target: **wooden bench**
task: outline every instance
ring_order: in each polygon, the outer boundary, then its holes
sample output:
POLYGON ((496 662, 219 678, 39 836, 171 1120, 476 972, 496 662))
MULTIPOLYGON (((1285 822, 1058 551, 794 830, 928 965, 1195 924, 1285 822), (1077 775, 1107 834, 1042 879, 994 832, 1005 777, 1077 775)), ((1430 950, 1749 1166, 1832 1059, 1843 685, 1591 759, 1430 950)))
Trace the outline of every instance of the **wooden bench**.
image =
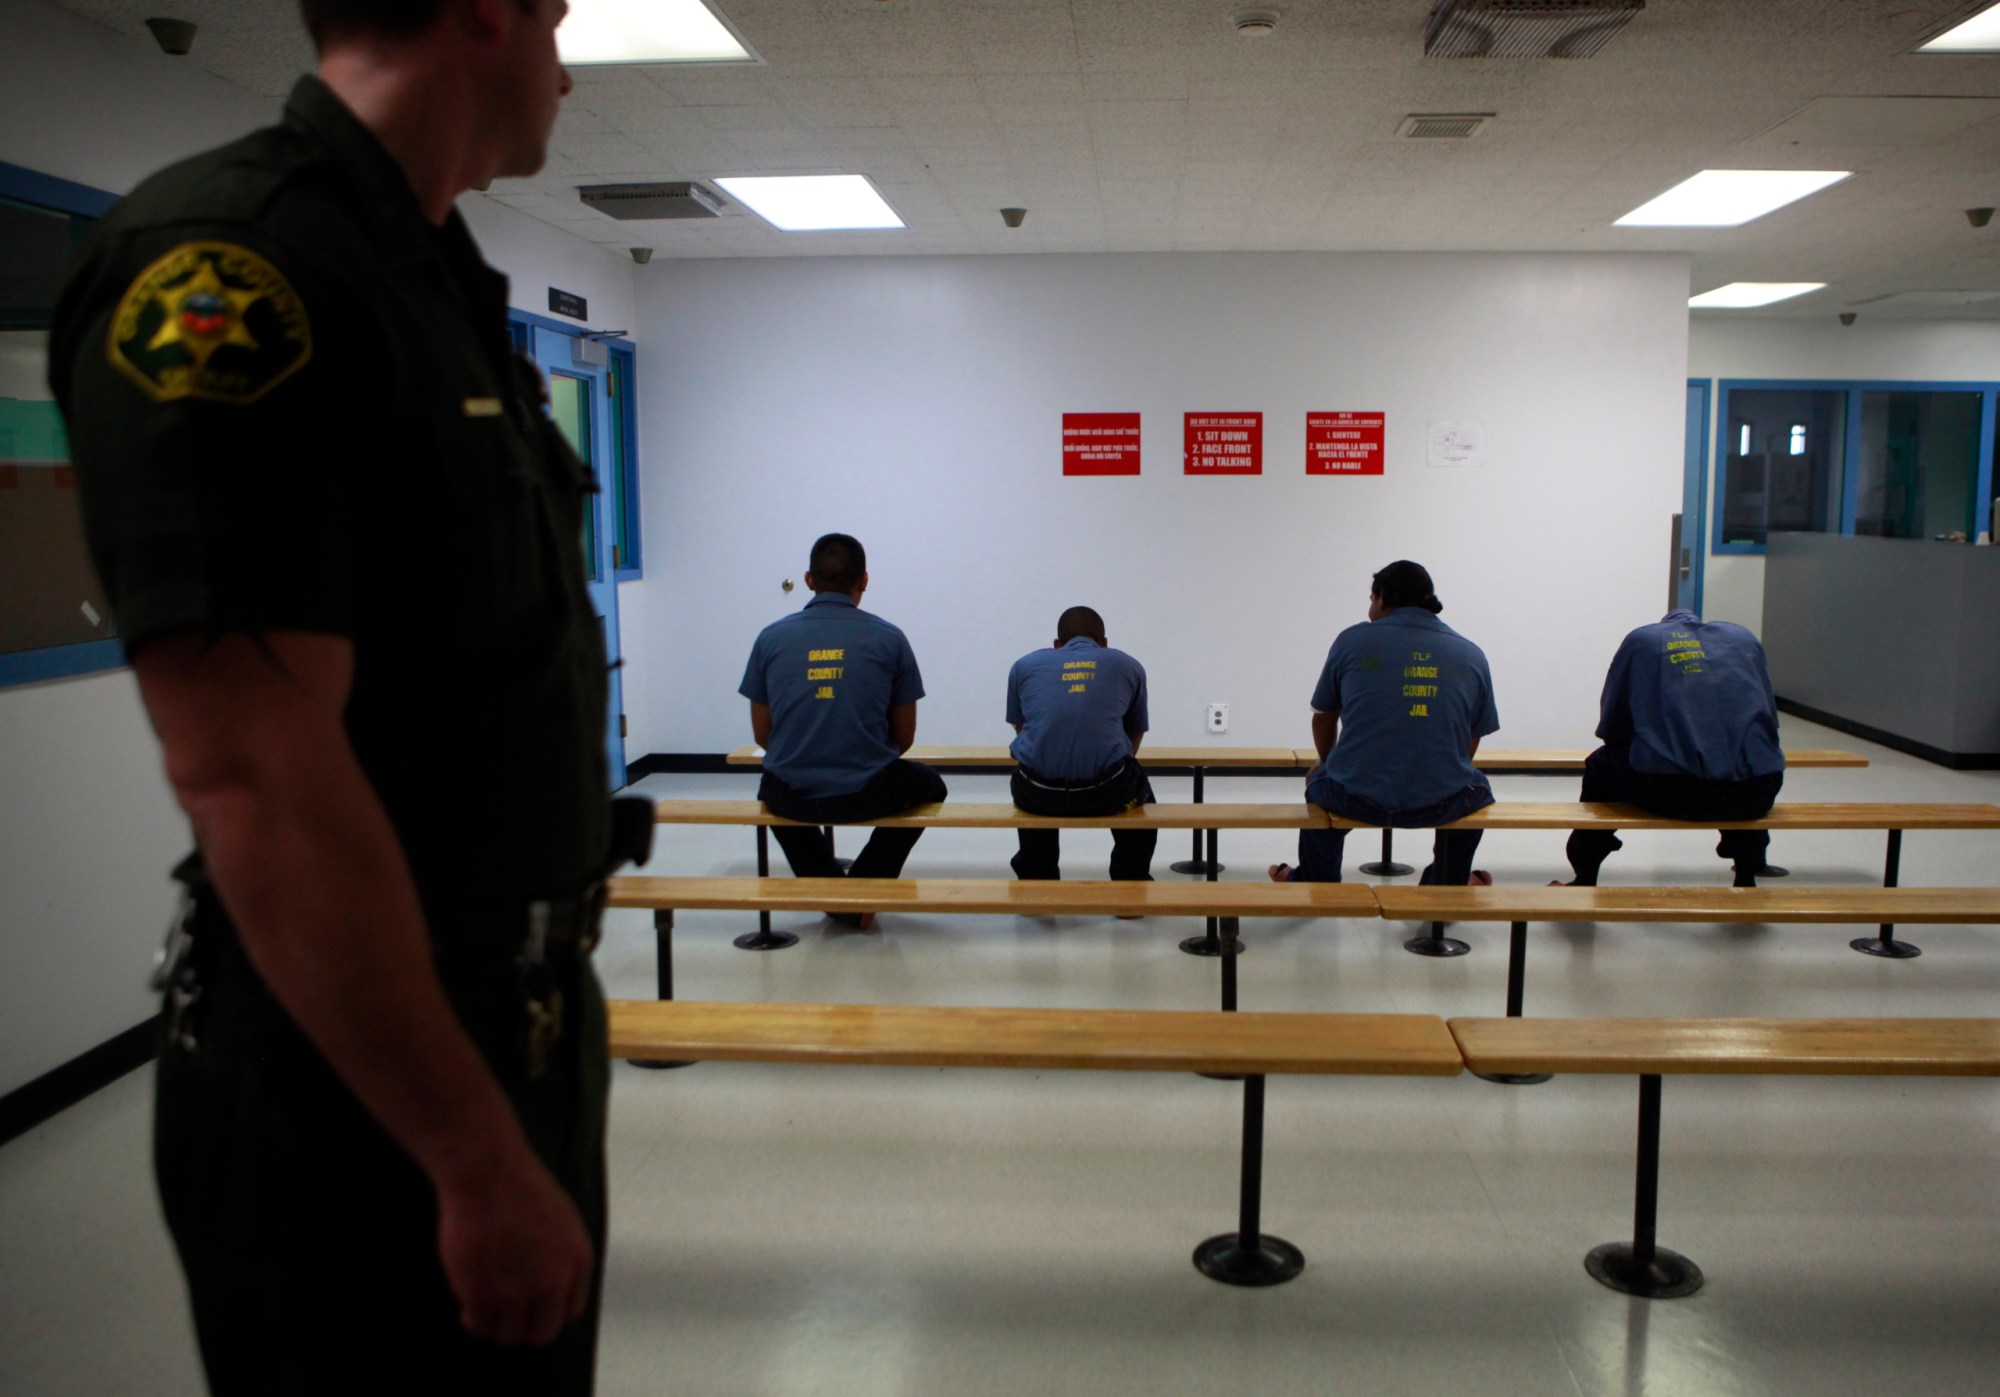
POLYGON ((609 1005, 611 1055, 620 1058, 1078 1070, 1193 1072, 1244 1078, 1244 1096, 1238 1228, 1200 1243, 1194 1264, 1211 1279, 1243 1286, 1268 1286, 1292 1279, 1303 1268, 1303 1254, 1288 1241, 1261 1232, 1261 1175, 1266 1074, 1457 1076, 1461 1055, 1442 1019, 1427 1015, 1178 1012, 1168 1011, 617 1001, 609 1005))
MULTIPOLYGON (((1188 770, 1192 773, 1194 803, 1204 802, 1204 776, 1210 770, 1265 773, 1307 772, 1319 762, 1317 751, 1309 748, 1237 748, 1200 746, 1196 747, 1142 747, 1141 760, 1152 771, 1188 770)), ((1489 774, 1534 775, 1580 773, 1590 749, 1495 749, 1475 755, 1474 766, 1489 774)), ((1016 764, 1006 746, 913 746, 906 755, 912 760, 944 768, 1010 769, 1016 764)), ((1839 749, 1791 749, 1785 753, 1788 769, 1868 767, 1867 758, 1839 749)), ((1372 876, 1405 876, 1417 870, 1393 858, 1393 830, 1382 829, 1382 859, 1361 865, 1359 871, 1372 876)), ((1194 832, 1191 858, 1170 865, 1174 872, 1199 875, 1222 871, 1211 851, 1205 856, 1199 831, 1194 832)), ((726 754, 725 765, 761 769, 764 748, 748 744, 726 754)), ((1767 869, 1768 876, 1782 876, 1783 870, 1767 869)))
MULTIPOLYGON (((1883 940, 1892 936, 1895 924, 2000 924, 2000 888, 1833 888, 1521 887, 1377 888, 1375 892, 1384 918, 1433 922, 1435 927, 1445 922, 1506 922, 1511 925, 1505 1012, 1512 1019, 1522 1015, 1526 965, 1526 931, 1529 923, 1612 922, 1755 924, 1880 924, 1883 940)), ((1849 944, 1868 951, 1879 938, 1860 938, 1849 944)), ((1497 1079, 1519 1083, 1519 1077, 1497 1079)))
MULTIPOLYGON (((774 879, 766 877, 666 877, 633 875, 609 879, 606 904, 612 908, 645 909, 654 912, 657 998, 671 1001, 674 993, 672 946, 675 912, 690 910, 754 911, 765 917, 780 911, 946 913, 1033 916, 1080 915, 1199 916, 1209 919, 1208 935, 1181 943, 1190 953, 1222 957, 1222 1006, 1234 1010, 1237 921, 1243 917, 1348 917, 1374 919, 1380 915, 1374 888, 1349 884, 1199 883, 911 879, 774 879)), ((755 938, 746 936, 733 943, 742 946, 755 938)))
MULTIPOLYGON (((1198 846, 1205 832, 1208 858, 1198 866, 1175 864, 1175 871, 1203 873, 1212 882, 1222 869, 1218 856, 1219 829, 1326 828, 1326 813, 1306 804, 1163 803, 1144 805, 1112 817, 1037 816, 1008 803, 945 802, 918 806, 900 814, 854 825, 912 828, 1192 829, 1198 846)), ((768 827, 800 823, 775 816, 758 801, 664 800, 655 803, 655 821, 665 824, 747 825, 756 827, 758 874, 769 875, 768 827)), ((797 937, 771 931, 768 911, 761 911, 759 932, 738 939, 736 945, 746 950, 776 950, 795 944, 797 937)), ((1216 954, 1213 924, 1205 938, 1191 938, 1184 947, 1194 954, 1216 954)))
POLYGON ((1600 1245, 1585 1258, 1589 1274, 1612 1289, 1649 1299, 1691 1295, 1704 1281, 1698 1265, 1656 1243, 1661 1084, 1665 1074, 2000 1076, 2000 1019, 1583 1019, 1459 1018, 1448 1024, 1469 1068, 1483 1076, 1536 1076, 1549 1073, 1637 1074, 1640 1087, 1634 1221, 1632 1242, 1600 1245))

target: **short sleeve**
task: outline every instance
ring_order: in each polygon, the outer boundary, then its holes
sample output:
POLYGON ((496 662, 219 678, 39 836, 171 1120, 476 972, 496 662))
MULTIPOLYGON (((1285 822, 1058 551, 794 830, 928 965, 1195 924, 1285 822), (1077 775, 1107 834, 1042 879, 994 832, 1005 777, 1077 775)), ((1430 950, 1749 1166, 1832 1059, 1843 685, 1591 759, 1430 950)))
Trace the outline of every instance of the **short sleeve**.
POLYGON ((898 630, 897 635, 898 654, 892 682, 890 704, 894 707, 917 702, 926 695, 916 659, 906 637, 898 630))
POLYGON ((1005 720, 1008 724, 1018 726, 1025 725, 1025 715, 1021 699, 1022 669, 1021 661, 1017 661, 1009 670, 1006 689, 1006 713, 1005 720))
POLYGON ((1481 739, 1499 730, 1500 725, 1490 669, 1483 659, 1478 669, 1481 686, 1481 705, 1474 723, 1473 736, 1481 739))
POLYGON ((1342 708, 1338 674, 1339 645, 1337 641, 1330 649, 1312 697, 1311 706, 1316 713, 1338 713, 1342 708))
POLYGON ((753 703, 768 704, 770 700, 766 675, 767 665, 763 640, 761 636, 753 646, 738 692, 753 703))
POLYGON ((1600 740, 1614 745, 1631 741, 1634 731, 1631 704, 1631 677, 1636 647, 1643 633, 1635 632, 1628 635, 1622 643, 1609 668, 1600 700, 1600 721, 1595 734, 1600 740))
POLYGON ((295 630, 352 635, 356 615, 356 495, 370 456, 364 439, 369 397, 384 387, 367 381, 355 347, 366 341, 350 308, 358 302, 244 230, 220 227, 207 236, 131 234, 96 252, 65 291, 52 340, 52 381, 66 417, 88 544, 123 635, 131 642, 174 631, 295 630))

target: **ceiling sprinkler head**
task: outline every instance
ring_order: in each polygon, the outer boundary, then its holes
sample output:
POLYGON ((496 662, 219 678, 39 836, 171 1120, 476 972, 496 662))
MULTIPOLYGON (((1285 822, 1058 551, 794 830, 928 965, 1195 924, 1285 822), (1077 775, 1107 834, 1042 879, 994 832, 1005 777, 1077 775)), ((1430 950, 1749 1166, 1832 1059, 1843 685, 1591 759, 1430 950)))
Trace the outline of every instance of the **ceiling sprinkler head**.
POLYGON ((1852 326, 1858 318, 1858 313, 1849 311, 1851 312, 1842 312, 1838 314, 1839 323, 1843 326, 1852 326))
POLYGON ((637 264, 642 266, 648 264, 654 255, 654 249, 647 247, 633 247, 628 250, 633 261, 637 264))
POLYGON ((162 51, 171 56, 185 56, 191 51, 197 31, 197 25, 188 21, 166 18, 149 18, 145 22, 162 51))
POLYGON ((1279 16, 1275 10, 1261 9, 1247 9, 1236 12, 1230 21, 1236 33, 1242 37, 1256 39, 1268 38, 1276 28, 1279 16))
POLYGON ((1000 213, 1007 228, 1017 228, 1021 227, 1028 213, 1027 209, 1019 207, 1001 208, 1000 213))
POLYGON ((1991 207, 1965 209, 1966 216, 1971 226, 1975 228, 1982 228, 1988 226, 1994 215, 1995 209, 1991 207))

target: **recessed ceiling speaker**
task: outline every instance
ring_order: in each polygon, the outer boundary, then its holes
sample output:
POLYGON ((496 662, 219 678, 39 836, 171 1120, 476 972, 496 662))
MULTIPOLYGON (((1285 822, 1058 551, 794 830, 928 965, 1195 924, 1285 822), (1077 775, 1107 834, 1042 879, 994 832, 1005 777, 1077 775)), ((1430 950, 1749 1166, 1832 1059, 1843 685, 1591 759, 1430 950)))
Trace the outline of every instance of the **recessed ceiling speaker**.
POLYGON ((149 18, 145 22, 163 53, 172 56, 185 56, 191 51, 197 32, 197 26, 192 22, 168 18, 149 18))
POLYGON ((724 200, 697 183, 683 181, 579 187, 579 196, 585 205, 614 219, 639 220, 710 218, 718 216, 724 200))
POLYGON ((1644 8, 1645 0, 1437 0, 1425 27, 1425 54, 1434 58, 1583 58, 1596 54, 1644 8))

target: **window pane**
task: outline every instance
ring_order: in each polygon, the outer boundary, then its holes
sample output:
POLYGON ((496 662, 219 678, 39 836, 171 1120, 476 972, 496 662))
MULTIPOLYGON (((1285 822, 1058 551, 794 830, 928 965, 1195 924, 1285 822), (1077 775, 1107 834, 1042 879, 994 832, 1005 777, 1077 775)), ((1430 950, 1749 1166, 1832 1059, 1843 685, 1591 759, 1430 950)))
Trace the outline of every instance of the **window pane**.
POLYGON ((616 565, 620 572, 637 569, 641 555, 638 546, 639 525, 634 464, 629 455, 632 448, 626 430, 627 396, 630 390, 627 356, 613 352, 607 372, 607 385, 610 401, 609 425, 610 445, 606 463, 613 511, 612 529, 614 546, 617 550, 616 565))
POLYGON ((85 552, 66 433, 46 387, 46 336, 57 294, 74 247, 95 220, 0 199, 0 655, 108 640, 115 634, 106 601, 85 552))
POLYGON ((1846 396, 1841 390, 1732 390, 1727 396, 1729 452, 1724 465, 1724 493, 1720 505, 1722 543, 1764 543, 1770 531, 1840 532, 1846 396))
MULTIPOLYGON (((591 437, 588 382, 566 374, 550 373, 549 380, 552 418, 581 461, 587 464, 593 460, 591 437)), ((583 546, 588 578, 594 581, 598 576, 595 509, 584 509, 583 546)))
POLYGON ((1978 392, 1863 392, 1862 396, 1855 534, 1899 538, 1929 538, 1955 534, 1968 538, 1973 530, 1982 399, 1978 392))

